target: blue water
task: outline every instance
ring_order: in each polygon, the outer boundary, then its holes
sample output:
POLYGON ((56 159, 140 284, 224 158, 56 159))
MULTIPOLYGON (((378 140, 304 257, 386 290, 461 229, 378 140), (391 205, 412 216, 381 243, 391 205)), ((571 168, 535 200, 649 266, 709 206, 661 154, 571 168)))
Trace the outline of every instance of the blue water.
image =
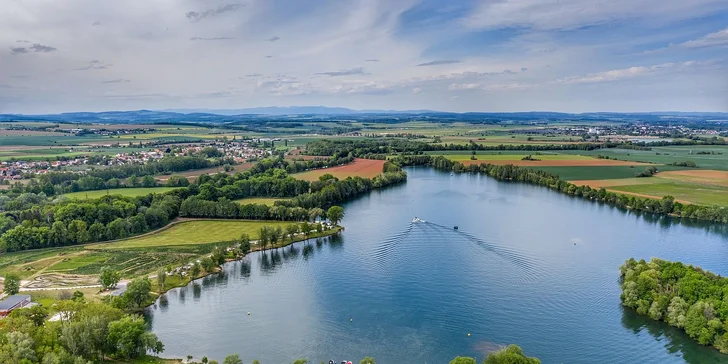
POLYGON ((411 168, 407 184, 375 192, 346 204, 345 231, 336 237, 300 243, 275 251, 251 254, 242 261, 226 264, 223 274, 208 277, 166 294, 148 312, 153 329, 166 345, 165 357, 206 356, 219 360, 232 353, 238 353, 246 364, 257 358, 264 364, 290 363, 296 358, 307 358, 312 362, 346 359, 356 361, 369 354, 380 364, 401 363, 446 363, 457 355, 475 356, 480 362, 487 352, 512 342, 547 363, 728 363, 728 357, 694 343, 680 331, 650 320, 620 307, 618 268, 628 257, 645 258, 657 257, 699 265, 720 274, 728 274, 728 229, 678 223, 665 218, 638 215, 534 186, 500 182, 477 175, 453 175, 423 168, 411 168), (427 222, 411 223, 415 215, 427 222))

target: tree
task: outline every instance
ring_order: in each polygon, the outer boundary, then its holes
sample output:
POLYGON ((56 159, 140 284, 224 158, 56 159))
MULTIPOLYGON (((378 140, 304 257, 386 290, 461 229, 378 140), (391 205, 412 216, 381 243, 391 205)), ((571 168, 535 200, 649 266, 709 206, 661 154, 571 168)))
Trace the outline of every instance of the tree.
POLYGON ((262 364, 256 359, 255 358, 252 362, 252 364, 262 364))
POLYGON ((263 250, 265 250, 269 242, 270 238, 270 230, 271 230, 268 226, 264 226, 259 229, 259 243, 263 250))
POLYGON ((157 338, 155 334, 146 331, 146 325, 144 320, 141 316, 133 315, 127 315, 119 320, 111 322, 108 327, 107 345, 113 348, 116 354, 124 358, 134 358, 146 353, 149 349, 156 353, 163 351, 163 346, 157 338))
POLYGON ((476 364, 476 362, 474 358, 468 357, 462 357, 458 356, 449 362, 449 364, 476 364))
POLYGON ((121 278, 120 273, 114 270, 109 267, 103 267, 99 277, 99 281, 102 286, 103 290, 106 290, 115 288, 121 278))
POLYGON ((193 279, 199 276, 201 270, 200 263, 196 262, 194 262, 190 270, 190 278, 193 279))
POLYGON ((238 354, 231 354, 224 358, 223 364, 241 364, 243 363, 238 354))
POLYGON ((167 275, 167 270, 164 268, 159 268, 157 271, 156 275, 157 283, 159 287, 160 291, 164 291, 167 275))
POLYGON ((72 301, 81 303, 85 301, 84 294, 83 292, 77 290, 73 292, 71 299, 72 301))
POLYGON ((288 235, 291 241, 293 241, 295 237, 295 234, 298 233, 299 228, 298 225, 294 224, 291 224, 286 227, 286 232, 288 235))
POLYGON ((36 361, 35 343, 32 337, 27 333, 15 331, 7 334, 7 343, 1 351, 0 349, 0 362, 11 364, 29 364, 36 361))
POLYGON ((147 277, 143 277, 132 280, 127 286, 127 289, 122 297, 126 302, 128 308, 135 309, 142 308, 144 304, 151 300, 151 282, 147 277))
POLYGON ((375 359, 367 356, 368 357, 363 358, 359 363, 360 364, 376 364, 375 359))
POLYGON ((240 238, 240 248, 243 254, 247 254, 251 251, 250 237, 247 233, 243 233, 240 238))
POLYGON ((298 359, 294 361, 293 364, 307 364, 308 362, 308 360, 306 359, 298 359))
POLYGON ((541 363, 539 359, 531 357, 527 357, 519 346, 515 345, 510 345, 505 348, 494 352, 489 353, 483 364, 539 364, 541 363))
POLYGON ((312 225, 307 222, 305 222, 301 224, 300 229, 306 239, 308 239, 308 237, 310 233, 312 230, 312 225))
POLYGON ((203 257, 200 261, 201 266, 205 271, 209 273, 214 271, 215 266, 216 266, 211 257, 203 257))
POLYGON ((4 281, 4 292, 9 295, 14 295, 18 293, 20 288, 20 279, 18 275, 11 273, 5 276, 4 281))
POLYGON ((326 214, 325 213, 323 209, 316 207, 317 208, 312 208, 309 213, 309 220, 312 222, 314 222, 317 218, 322 217, 326 214))
POLYGON ((331 222, 334 226, 338 226, 338 223, 343 219, 344 215, 344 210, 342 207, 338 206, 333 206, 329 208, 327 213, 327 217, 331 222))

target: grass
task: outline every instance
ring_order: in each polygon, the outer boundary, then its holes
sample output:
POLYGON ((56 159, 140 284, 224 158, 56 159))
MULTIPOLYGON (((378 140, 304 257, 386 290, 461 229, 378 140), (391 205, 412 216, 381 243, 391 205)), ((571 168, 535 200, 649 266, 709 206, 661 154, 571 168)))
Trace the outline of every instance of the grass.
POLYGON ((109 256, 108 254, 84 254, 82 255, 74 256, 67 258, 62 259, 61 261, 57 263, 52 265, 47 271, 51 272, 52 271, 58 272, 63 271, 73 271, 86 266, 96 263, 104 262, 109 256))
POLYGON ((266 198, 250 197, 248 198, 240 199, 234 201, 243 204, 262 204, 270 206, 272 206, 276 200, 277 201, 287 200, 283 198, 266 198))
POLYGON ((73 199, 94 199, 102 197, 106 195, 121 195, 131 197, 146 195, 152 193, 164 193, 175 189, 178 187, 152 187, 148 188, 121 188, 105 190, 87 191, 83 191, 64 194, 63 196, 73 199))
POLYGON ((245 232, 253 239, 257 239, 259 229, 264 226, 278 226, 285 227, 293 222, 267 221, 229 220, 196 220, 178 223, 168 228, 152 234, 109 243, 101 243, 88 246, 88 248, 119 249, 171 246, 190 245, 237 239, 245 232))
MULTIPOLYGON (((588 156, 557 154, 537 154, 534 152, 530 153, 512 154, 486 154, 476 153, 476 157, 478 160, 487 161, 491 160, 496 161, 520 161, 524 156, 529 155, 536 159, 545 160, 591 160, 595 158, 588 156)), ((458 161, 466 161, 471 160, 472 154, 445 154, 443 156, 451 160, 458 161)))
MULTIPOLYGON (((563 179, 568 181, 575 180, 598 180, 609 179, 632 178, 645 169, 645 166, 542 166, 537 166, 530 169, 541 170, 558 175, 563 179)), ((663 165, 657 167, 660 171, 677 170, 685 168, 663 165)))
POLYGON ((652 147, 652 150, 648 151, 612 148, 613 149, 602 149, 590 151, 573 150, 563 151, 564 154, 601 155, 623 160, 648 162, 660 164, 669 164, 673 162, 686 161, 692 161, 696 163, 700 169, 728 170, 728 146, 671 146, 669 147, 652 147), (714 154, 697 154, 698 152, 709 153, 716 153, 714 154))
POLYGON ((383 172, 383 166, 386 161, 380 160, 357 159, 351 163, 341 166, 307 171, 307 172, 293 174, 293 176, 299 179, 310 181, 317 181, 319 177, 325 174, 330 174, 340 179, 357 176, 368 178, 372 178, 383 172))
MULTIPOLYGON (((660 197, 668 195, 675 197, 678 200, 686 201, 692 203, 704 205, 715 205, 728 206, 728 188, 719 186, 690 183, 676 181, 674 182, 655 183, 636 185, 629 185, 609 187, 610 190, 660 197)), ((668 180, 661 179, 663 182, 668 180)))
POLYGON ((152 356, 145 356, 133 359, 119 360, 106 360, 102 362, 105 364, 179 364, 183 363, 183 359, 168 359, 160 358, 152 356))

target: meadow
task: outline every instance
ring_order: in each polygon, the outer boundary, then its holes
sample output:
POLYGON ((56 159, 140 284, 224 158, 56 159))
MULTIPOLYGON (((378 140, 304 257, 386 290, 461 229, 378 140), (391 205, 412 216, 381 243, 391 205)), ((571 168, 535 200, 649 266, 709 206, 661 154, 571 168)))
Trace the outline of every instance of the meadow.
POLYGON ((143 196, 152 193, 164 193, 175 189, 179 187, 150 187, 146 188, 119 188, 102 190, 86 191, 67 193, 62 196, 72 199, 94 199, 102 197, 106 195, 121 195, 129 197, 143 196))
POLYGON ((531 152, 521 152, 511 153, 510 151, 506 153, 500 152, 496 153, 490 152, 476 152, 474 156, 472 153, 445 153, 433 152, 427 153, 433 155, 441 155, 451 160, 458 161, 466 165, 483 163, 498 164, 511 164, 519 166, 562 166, 566 167, 573 166, 620 166, 643 165, 646 163, 606 159, 598 159, 593 156, 589 156, 574 154, 566 154, 531 152), (531 156, 532 160, 522 160, 529 155, 531 156), (474 161, 473 156, 476 158, 474 161))
POLYGON ((287 200, 283 198, 270 198, 252 197, 248 197, 250 198, 246 198, 235 200, 235 202, 242 204, 262 204, 270 206, 273 206, 275 201, 278 201, 287 200))

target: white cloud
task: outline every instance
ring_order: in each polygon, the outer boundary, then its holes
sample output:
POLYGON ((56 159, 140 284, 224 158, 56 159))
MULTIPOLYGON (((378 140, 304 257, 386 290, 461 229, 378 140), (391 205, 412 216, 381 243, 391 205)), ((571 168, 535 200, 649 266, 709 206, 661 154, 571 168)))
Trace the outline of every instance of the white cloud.
POLYGON ((679 45, 689 48, 701 48, 719 46, 728 46, 728 28, 719 31, 708 34, 703 37, 685 42, 679 45))
POLYGON ((475 12, 465 19, 465 26, 482 29, 490 29, 514 27, 526 27, 540 29, 567 29, 583 26, 599 24, 621 20, 638 19, 652 21, 671 21, 690 18, 709 14, 716 9, 725 9, 725 0, 693 0, 689 1, 679 0, 481 0, 475 12))
POLYGON ((575 76, 558 79, 558 83, 568 84, 591 83, 608 82, 634 78, 654 74, 661 73, 668 70, 672 72, 698 67, 720 64, 720 61, 689 61, 677 63, 665 63, 648 66, 636 66, 622 69, 618 69, 587 74, 582 76, 575 76))

